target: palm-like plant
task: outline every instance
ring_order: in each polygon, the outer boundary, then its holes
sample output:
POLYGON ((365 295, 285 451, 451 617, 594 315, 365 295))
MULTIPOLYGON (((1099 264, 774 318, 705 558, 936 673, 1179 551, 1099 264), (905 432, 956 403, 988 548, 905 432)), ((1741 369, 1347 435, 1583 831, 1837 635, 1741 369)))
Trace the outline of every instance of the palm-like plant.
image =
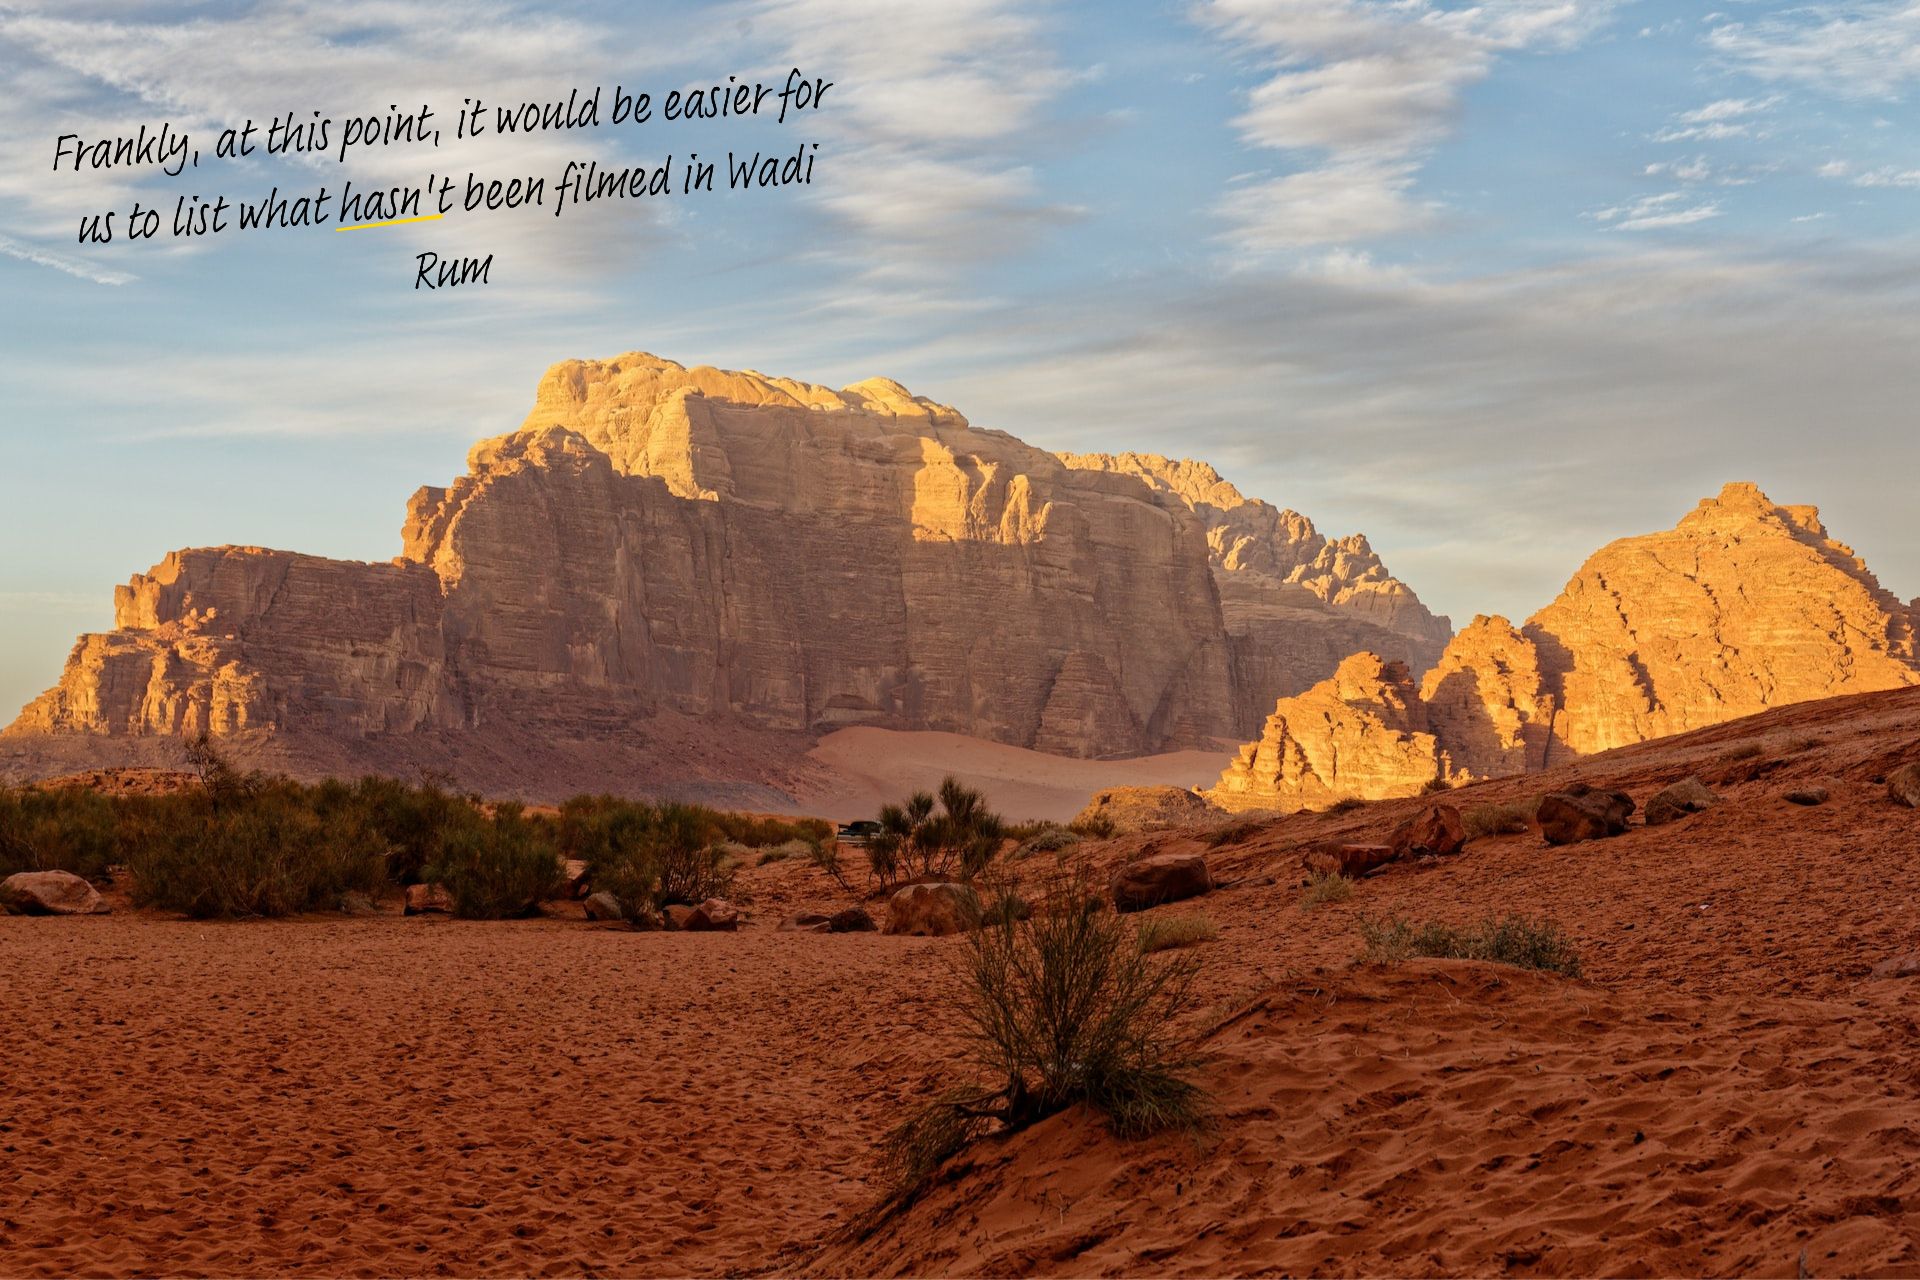
POLYGON ((971 880, 995 858, 1004 837, 1004 822, 989 810, 983 795, 950 777, 944 779, 936 795, 923 791, 914 793, 905 803, 884 805, 877 818, 882 831, 868 840, 867 851, 874 876, 886 885, 907 878, 959 878, 971 880))

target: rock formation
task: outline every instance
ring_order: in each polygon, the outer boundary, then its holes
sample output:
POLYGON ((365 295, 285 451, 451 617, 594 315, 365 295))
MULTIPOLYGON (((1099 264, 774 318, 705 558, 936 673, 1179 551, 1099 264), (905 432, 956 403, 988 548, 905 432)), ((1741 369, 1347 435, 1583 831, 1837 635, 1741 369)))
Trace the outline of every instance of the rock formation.
POLYGON ((1228 810, 1276 809, 1284 812, 1323 808, 1345 797, 1383 798, 1414 795, 1435 779, 1450 780, 1454 772, 1446 754, 1428 726, 1427 712, 1406 665, 1365 652, 1348 657, 1331 677, 1303 693, 1279 700, 1258 741, 1247 744, 1205 798, 1228 810))
POLYGON ((1210 563, 1219 589, 1240 699, 1235 718, 1250 729, 1264 719, 1274 697, 1295 694, 1328 675, 1346 656, 1366 649, 1407 663, 1416 677, 1435 664, 1453 632, 1448 619, 1431 614, 1407 585, 1391 575, 1362 534, 1332 541, 1321 535, 1307 517, 1243 495, 1204 462, 1128 452, 1058 455, 1071 467, 1133 476, 1199 515, 1206 532, 1210 563))
POLYGON ((1455 637, 1414 696, 1404 680, 1371 680, 1376 661, 1351 660, 1338 678, 1295 700, 1282 699, 1259 741, 1248 745, 1209 795, 1219 804, 1285 809, 1315 806, 1349 796, 1370 799, 1402 795, 1432 776, 1485 777, 1531 772, 1564 760, 1812 699, 1920 684, 1914 609, 1884 590, 1853 551, 1828 537, 1812 507, 1778 507, 1752 484, 1730 484, 1668 531, 1618 540, 1590 557, 1556 600, 1518 629, 1499 617, 1478 617, 1455 637), (1379 750, 1389 732, 1401 735, 1393 752, 1379 750), (1376 745, 1362 757, 1353 752, 1361 741, 1376 745))
POLYGON ((947 730, 1068 755, 1124 755, 1244 736, 1277 695, 1325 675, 1346 652, 1346 635, 1444 637, 1444 629, 1357 539, 1328 544, 1301 518, 1242 498, 1201 463, 1062 460, 879 378, 840 389, 635 355, 564 363, 545 374, 523 428, 473 447, 466 475, 409 501, 401 555, 389 564, 350 563, 243 546, 178 551, 116 592, 115 631, 80 638, 59 684, 28 706, 8 733, 129 741, 200 733, 323 743, 327 768, 356 768, 369 744, 431 740, 511 770, 518 751, 578 750, 674 724, 809 734, 857 723, 947 730), (1258 610, 1222 605, 1221 579, 1273 598, 1258 610))

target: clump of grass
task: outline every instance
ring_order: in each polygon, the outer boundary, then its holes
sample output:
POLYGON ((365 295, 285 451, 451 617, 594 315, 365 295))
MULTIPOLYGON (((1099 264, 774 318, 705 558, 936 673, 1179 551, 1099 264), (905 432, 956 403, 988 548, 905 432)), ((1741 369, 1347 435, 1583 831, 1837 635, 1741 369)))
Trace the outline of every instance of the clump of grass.
POLYGON ((1185 915, 1147 920, 1141 924, 1137 937, 1137 945, 1140 952, 1146 954, 1185 947, 1218 938, 1219 928, 1205 916, 1185 915))
POLYGON ((1299 905, 1305 911, 1324 904, 1345 901, 1352 896, 1352 882, 1338 873, 1316 872, 1310 878, 1299 899, 1299 905))
POLYGON ((1335 800, 1324 812, 1331 814, 1343 814, 1365 807, 1368 801, 1356 796, 1350 796, 1335 800))
POLYGON ((1521 834, 1531 829, 1539 804, 1539 797, 1528 800, 1503 804, 1481 804, 1468 809, 1462 816, 1463 827, 1468 838, 1473 839, 1496 835, 1521 834))
POLYGON ((1080 843, 1083 838, 1080 834, 1062 825, 1050 822, 1033 824, 1010 830, 1009 834, 1020 840, 1020 844, 1007 856, 1010 861, 1020 861, 1039 854, 1062 852, 1080 843))
POLYGON ((1576 948, 1557 922, 1511 914, 1501 918, 1491 916, 1465 927, 1432 922, 1416 925, 1398 917, 1386 919, 1362 918, 1360 925, 1364 946, 1363 961, 1395 964, 1411 957, 1428 957, 1479 960, 1579 977, 1583 968, 1576 948))
POLYGON ((805 840, 792 839, 770 848, 763 849, 758 856, 757 865, 763 866, 797 857, 809 857, 817 847, 805 840))
POLYGON ((1193 1064, 1182 1045, 1180 1023, 1191 1008, 1196 957, 1149 959, 1129 925, 1099 908, 1091 887, 1060 877, 1047 897, 1048 907, 1020 920, 1004 920, 972 933, 954 998, 982 1084, 942 1094, 910 1112, 887 1137, 882 1166, 892 1191, 868 1217, 876 1223, 887 1210, 910 1201, 941 1165, 988 1131, 1016 1131, 1083 1102, 1102 1113, 1117 1136, 1132 1137, 1198 1124, 1207 1096, 1189 1077, 1193 1064))
POLYGON ((1824 739, 1818 736, 1808 735, 1795 738, 1787 744, 1788 751, 1797 754, 1803 753, 1823 745, 1824 739))
POLYGON ((1242 843, 1260 830, 1264 824, 1259 821, 1242 821, 1218 828, 1208 834, 1206 842, 1209 848, 1219 848, 1226 845, 1242 843))
POLYGON ((425 869, 427 879, 445 885, 452 897, 456 916, 473 919, 502 919, 528 915, 556 891, 561 867, 549 826, 528 816, 518 802, 496 804, 491 821, 455 832, 447 841, 439 860, 425 869))
POLYGON ((1721 755, 1721 760, 1728 762, 1734 762, 1757 758, 1764 753, 1761 744, 1749 742, 1729 749, 1721 755))
POLYGON ((1078 835, 1091 839, 1107 839, 1116 835, 1117 825, 1110 815, 1103 813, 1078 816, 1069 825, 1069 830, 1078 835))
POLYGON ((1435 776, 1424 784, 1421 791, 1421 795, 1433 795, 1453 790, 1453 784, 1443 776, 1435 776))

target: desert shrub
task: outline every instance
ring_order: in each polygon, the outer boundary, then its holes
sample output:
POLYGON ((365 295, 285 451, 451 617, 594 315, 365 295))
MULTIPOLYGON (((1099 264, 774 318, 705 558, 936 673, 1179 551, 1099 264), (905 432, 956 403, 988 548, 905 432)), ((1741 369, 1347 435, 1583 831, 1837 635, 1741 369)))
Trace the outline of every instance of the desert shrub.
POLYGON ((1325 812, 1331 814, 1343 814, 1363 807, 1369 802, 1359 797, 1350 796, 1340 798, 1328 806, 1325 812))
POLYGON ((1481 960, 1579 977, 1582 970, 1577 949, 1557 923, 1511 914, 1503 918, 1489 917, 1465 927, 1429 922, 1418 926, 1397 917, 1385 920, 1363 918, 1361 922, 1365 961, 1396 963, 1413 956, 1481 960))
POLYGON ((807 858, 819 847, 807 841, 799 839, 791 839, 779 845, 761 850, 757 860, 757 865, 763 866, 797 857, 807 858))
POLYGON ((386 882, 386 862, 380 838, 350 806, 323 811, 303 788, 287 782, 254 778, 242 789, 209 792, 195 803, 142 806, 125 850, 136 903, 182 912, 196 919, 280 915, 337 907, 346 892, 377 892, 386 882))
POLYGON ((1210 848, 1219 848, 1226 845, 1242 843, 1260 830, 1264 824, 1259 821, 1243 821, 1218 828, 1208 834, 1206 842, 1210 848))
MULTIPOLYGON (((736 864, 750 852, 744 845, 723 841, 717 812, 702 806, 670 803, 657 806, 602 797, 580 797, 562 806, 559 825, 562 854, 589 861, 594 885, 618 897, 631 920, 674 903, 693 904, 728 893, 736 864)), ((797 838, 791 843, 809 851, 816 847, 797 838)))
POLYGON ((1539 797, 1528 800, 1503 804, 1484 804, 1471 807, 1462 814, 1463 829, 1470 840, 1494 835, 1521 834, 1530 830, 1539 805, 1539 797))
POLYGON ((1117 828, 1115 821, 1110 815, 1100 813, 1076 817, 1068 826, 1070 832, 1091 839, 1107 839, 1115 836, 1117 828))
POLYGON ((1721 759, 1727 762, 1734 762, 1758 758, 1763 754, 1763 747, 1757 743, 1749 742, 1731 748, 1722 754, 1721 759))
POLYGON ((1310 878, 1299 898, 1299 905, 1304 910, 1311 910, 1319 905, 1344 901, 1352 896, 1352 882, 1338 873, 1316 872, 1310 878))
POLYGON ((1443 776, 1437 776, 1425 782, 1421 791, 1421 795, 1430 795, 1453 791, 1453 784, 1443 776))
POLYGON ((392 778, 369 776, 361 778, 339 802, 359 809, 369 827, 379 835, 387 850, 389 876, 400 886, 421 882, 427 867, 442 861, 449 840, 456 832, 471 830, 487 820, 472 797, 453 794, 437 780, 428 778, 412 785, 392 778))
POLYGON ((1080 843, 1084 837, 1066 827, 1056 823, 1046 822, 1027 824, 1007 832, 1009 836, 1019 840, 1019 844, 1007 856, 1010 861, 1021 861, 1040 854, 1060 853, 1080 843))
POLYGON ((775 847, 800 842, 817 848, 834 840, 834 825, 824 820, 815 818, 790 819, 708 810, 713 824, 724 839, 752 849, 775 847))
POLYGON ((553 835, 547 824, 529 817, 518 802, 496 804, 491 820, 450 832, 439 859, 424 870, 425 878, 445 885, 452 896, 455 915, 473 919, 499 919, 528 915, 557 889, 559 862, 553 835))
POLYGON ((88 789, 70 787, 50 790, 0 788, 0 878, 22 871, 62 870, 91 879, 99 879, 117 858, 119 819, 114 802, 88 789))
POLYGON ((259 792, 269 781, 263 774, 241 772, 214 748, 207 733, 203 732, 187 744, 186 753, 189 769, 197 775, 205 798, 214 810, 242 804, 259 792))
POLYGON ((1005 920, 971 934, 955 999, 970 1045, 970 1062, 984 1082, 970 1088, 948 1092, 912 1111, 889 1135, 883 1161, 892 1190, 882 1207, 911 1199, 932 1172, 974 1139, 994 1129, 1017 1130, 1081 1102, 1099 1110, 1117 1136, 1132 1137, 1198 1123, 1206 1098, 1189 1077, 1193 1064, 1180 1042, 1179 1020, 1190 1008, 1196 958, 1154 959, 1141 951, 1136 932, 1116 916, 1098 909, 1092 889, 1063 880, 1048 895, 1049 907, 1020 920, 1005 920))
POLYGON ((917 791, 904 804, 883 806, 878 817, 881 831, 869 839, 866 848, 872 873, 884 885, 910 878, 972 879, 987 867, 997 854, 1004 837, 1004 823, 987 808, 983 795, 948 776, 936 795, 917 791))
POLYGON ((1812 750, 1822 745, 1825 739, 1815 735, 1799 736, 1789 742, 1787 748, 1789 752, 1797 754, 1812 750))
POLYGON ((1189 946, 1217 938, 1219 931, 1217 926, 1204 916, 1186 915, 1144 920, 1139 928, 1136 945, 1141 953, 1146 954, 1189 946))

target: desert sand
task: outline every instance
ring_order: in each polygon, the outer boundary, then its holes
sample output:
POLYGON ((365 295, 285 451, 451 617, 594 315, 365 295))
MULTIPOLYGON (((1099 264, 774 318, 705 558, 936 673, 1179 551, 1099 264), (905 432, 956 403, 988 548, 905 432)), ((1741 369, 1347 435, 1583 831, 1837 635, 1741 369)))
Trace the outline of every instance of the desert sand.
POLYGON ((1394 867, 1311 912, 1298 905, 1299 846, 1325 837, 1377 839, 1422 802, 1412 799, 1216 832, 1171 832, 1080 846, 1074 856, 1100 867, 1144 850, 1205 850, 1220 888, 1158 912, 1207 915, 1221 935, 1204 945, 1202 1079, 1217 1099, 1209 1132, 1121 1144, 1077 1111, 964 1155, 922 1199, 859 1240, 835 1231, 874 1199, 874 1149, 897 1106, 953 1080, 960 1045, 941 998, 955 941, 776 933, 787 912, 845 903, 814 868, 789 860, 742 874, 749 925, 737 934, 630 933, 560 917, 506 925, 383 916, 201 926, 127 910, 90 919, 0 919, 0 1022, 9 1028, 0 1073, 0 1274, 1418 1274, 1913 1274, 1920 1266, 1920 1093, 1911 978, 1873 978, 1873 965, 1920 947, 1920 813, 1893 805, 1875 778, 1920 754, 1920 689, 1817 702, 1454 792, 1461 806, 1516 798, 1577 777, 1647 796, 1697 771, 1725 802, 1683 822, 1556 850, 1531 833, 1478 840, 1452 860, 1394 867), (1461 921, 1508 910, 1558 918, 1582 949, 1582 980, 1459 961, 1357 966, 1361 914, 1461 921), (1784 802, 1783 790, 1819 783, 1833 798, 1811 809, 1784 802))
POLYGON ((1084 807, 1095 791, 1112 786, 1200 786, 1214 779, 1232 758, 1232 751, 1180 751, 1128 759, 1099 761, 1063 757, 949 733, 856 727, 829 733, 807 756, 813 789, 797 795, 798 809, 839 821, 871 817, 880 806, 916 789, 935 790, 945 776, 952 776, 984 793, 999 813, 1018 820, 1068 821, 1084 807))

